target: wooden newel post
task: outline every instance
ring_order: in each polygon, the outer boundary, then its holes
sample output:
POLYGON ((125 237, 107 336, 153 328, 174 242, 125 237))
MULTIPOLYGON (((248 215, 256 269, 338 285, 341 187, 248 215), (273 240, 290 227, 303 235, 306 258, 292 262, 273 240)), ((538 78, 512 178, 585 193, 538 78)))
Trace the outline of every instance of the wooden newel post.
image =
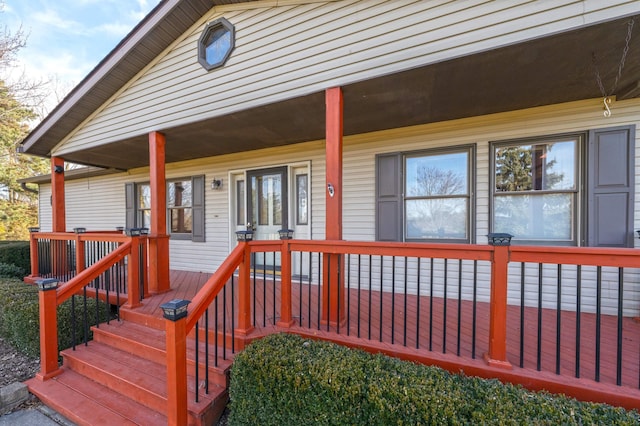
POLYGON ((128 299, 125 305, 128 308, 134 308, 141 305, 140 270, 140 256, 141 252, 140 247, 140 228, 131 228, 124 230, 127 236, 131 237, 131 249, 127 266, 127 281, 128 299))
MULTIPOLYGON (((236 232, 237 241, 244 246, 244 251, 243 260, 239 267, 238 292, 238 321, 235 333, 242 337, 246 336, 254 330, 251 324, 251 277, 251 248, 249 244, 253 237, 253 232, 250 230, 236 232)), ((239 343, 239 350, 243 349, 243 343, 239 343)))
POLYGON ((484 358, 488 365, 495 367, 506 369, 512 369, 512 365, 507 359, 506 338, 507 340, 507 294, 509 251, 510 241, 513 235, 502 233, 493 233, 489 235, 489 244, 494 247, 493 257, 491 267, 491 287, 490 314, 489 347, 488 353, 484 353, 484 358))
POLYGON ((294 324, 292 317, 292 299, 291 276, 291 259, 290 244, 289 242, 293 234, 293 230, 284 229, 278 232, 282 241, 281 252, 281 312, 280 319, 277 323, 278 326, 288 328, 294 324))
POLYGON ((76 271, 77 275, 85 269, 85 246, 84 242, 81 238, 81 234, 86 233, 86 228, 82 228, 78 227, 79 228, 74 228, 74 233, 76 234, 75 239, 75 251, 76 259, 75 257, 76 271))
POLYGON ((57 375, 61 372, 58 362, 57 316, 57 292, 58 280, 49 278, 47 279, 37 280, 39 291, 40 346, 41 371, 35 375, 40 380, 47 380, 57 375))
POLYGON ((27 229, 29 229, 30 237, 30 266, 31 268, 30 277, 35 277, 39 276, 39 269, 38 246, 38 240, 36 237, 36 233, 40 231, 39 227, 31 227, 27 229))
POLYGON ((167 417, 168 425, 187 425, 188 421, 187 400, 187 395, 186 326, 187 308, 190 301, 178 299, 174 299, 162 305, 163 315, 166 320, 165 325, 166 330, 167 392, 167 417))

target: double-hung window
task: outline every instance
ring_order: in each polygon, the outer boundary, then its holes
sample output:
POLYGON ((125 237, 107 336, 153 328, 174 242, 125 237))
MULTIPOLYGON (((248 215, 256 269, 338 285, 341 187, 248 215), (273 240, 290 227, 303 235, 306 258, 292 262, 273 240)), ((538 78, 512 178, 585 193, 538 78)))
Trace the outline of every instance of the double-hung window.
POLYGON ((474 149, 472 145, 453 148, 404 153, 382 154, 377 157, 376 192, 377 203, 376 216, 377 239, 381 241, 415 241, 470 242, 472 238, 473 184, 473 167, 474 149))
MULTIPOLYGON (((194 177, 168 180, 166 185, 167 215, 167 229, 173 239, 189 239, 193 241, 204 241, 205 236, 204 231, 204 176, 192 176, 194 177)), ((125 185, 126 201, 126 226, 150 228, 151 222, 151 192, 149 183, 130 183, 125 185)))
POLYGON ((505 232, 521 240, 569 243, 576 241, 577 222, 576 218, 579 182, 578 178, 580 151, 583 137, 579 135, 493 145, 494 171, 493 226, 494 232, 505 232))
POLYGON ((491 232, 511 233, 514 243, 553 245, 571 245, 609 247, 633 247, 634 159, 635 128, 630 126, 585 131, 579 133, 491 143, 491 232))

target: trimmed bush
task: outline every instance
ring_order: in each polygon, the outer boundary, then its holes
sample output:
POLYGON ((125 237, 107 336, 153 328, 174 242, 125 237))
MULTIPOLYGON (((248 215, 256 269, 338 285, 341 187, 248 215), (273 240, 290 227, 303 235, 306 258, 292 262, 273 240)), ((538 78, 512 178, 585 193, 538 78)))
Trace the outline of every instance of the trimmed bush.
MULTIPOLYGON (((28 285, 16 279, 0 279, 0 319, 0 335, 19 351, 31 357, 39 357, 40 352, 39 333, 39 313, 38 290, 36 286, 28 285)), ((57 312, 58 320, 58 345, 60 350, 72 346, 72 322, 71 318, 72 304, 70 299, 59 305, 57 312)), ((87 299, 88 318, 90 325, 96 324, 96 309, 98 313, 99 322, 105 322, 109 313, 109 306, 103 302, 99 302, 97 308, 95 299, 87 299)), ((76 338, 79 343, 83 336, 82 324, 84 305, 80 298, 76 296, 75 313, 76 338)))
POLYGON ((9 264, 0 262, 0 278, 22 278, 26 275, 25 271, 21 268, 13 264, 9 264))
POLYGON ((15 265, 23 271, 30 271, 31 266, 30 261, 30 245, 29 241, 11 241, 0 244, 0 263, 15 265))
POLYGON ((601 404, 585 403, 563 396, 553 396, 547 393, 534 393, 517 386, 503 384, 496 380, 487 380, 451 374, 441 369, 402 361, 382 355, 373 355, 326 342, 307 340, 295 335, 278 334, 269 336, 253 343, 235 357, 231 373, 230 392, 230 425, 351 424, 355 425, 426 424, 540 424, 544 425, 567 424, 602 424, 637 425, 640 421, 639 413, 601 404))

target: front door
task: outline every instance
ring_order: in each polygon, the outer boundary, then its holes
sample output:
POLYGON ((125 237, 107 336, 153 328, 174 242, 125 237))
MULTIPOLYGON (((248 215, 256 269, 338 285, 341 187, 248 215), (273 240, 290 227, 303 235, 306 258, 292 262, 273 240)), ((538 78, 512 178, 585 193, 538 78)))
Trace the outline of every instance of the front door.
MULTIPOLYGON (((254 240, 279 240, 279 230, 288 228, 288 219, 287 166, 275 168, 247 171, 247 210, 248 224, 254 231, 254 240)), ((279 255, 265 254, 256 259, 256 264, 268 267, 278 267, 280 263, 279 255)))

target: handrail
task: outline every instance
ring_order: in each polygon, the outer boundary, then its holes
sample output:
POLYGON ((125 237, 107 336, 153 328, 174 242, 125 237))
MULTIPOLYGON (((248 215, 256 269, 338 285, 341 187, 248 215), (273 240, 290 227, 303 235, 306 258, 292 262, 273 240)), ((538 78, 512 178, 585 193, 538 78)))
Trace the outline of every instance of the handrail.
POLYGON ((215 272, 207 281, 198 292, 190 303, 190 308, 187 316, 186 327, 187 332, 194 328, 197 321, 204 313, 244 259, 244 245, 240 244, 235 248, 215 272))
POLYGON ((291 251, 315 252, 319 251, 330 254, 357 254, 393 256, 430 257, 436 252, 439 258, 449 258, 473 260, 490 260, 494 249, 488 245, 467 245, 439 243, 422 244, 412 243, 347 241, 309 240, 290 240, 289 244, 291 251))
POLYGON ((625 267, 636 267, 640 268, 640 258, 638 249, 628 248, 608 248, 586 247, 551 247, 529 246, 510 246, 510 261, 515 262, 527 262, 600 266, 625 267))
POLYGON ((128 241, 129 237, 123 234, 109 233, 89 232, 80 234, 72 233, 50 232, 35 232, 31 234, 36 240, 45 239, 64 241, 90 241, 113 242, 123 242, 128 241))
POLYGON ((91 281, 99 276, 108 269, 126 256, 131 253, 131 241, 128 241, 120 246, 97 262, 82 271, 70 280, 65 283, 57 289, 57 303, 60 304, 62 303, 91 281))

